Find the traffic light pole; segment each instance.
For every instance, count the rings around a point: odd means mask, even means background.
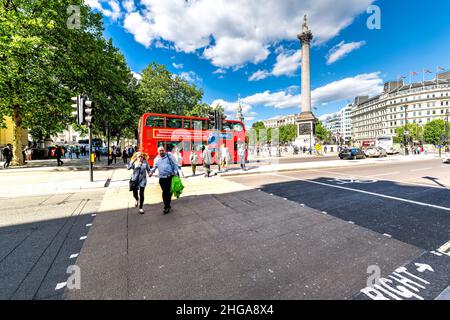
[[[92,140],[92,127],[91,129],[92,124],[89,124],[88,128],[89,130],[89,165],[90,181],[93,182],[93,157]]]

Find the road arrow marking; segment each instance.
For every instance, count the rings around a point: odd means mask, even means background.
[[[425,271],[429,271],[434,272],[433,268],[429,265],[427,264],[415,263],[416,267],[418,267],[417,270],[418,272],[423,273]]]

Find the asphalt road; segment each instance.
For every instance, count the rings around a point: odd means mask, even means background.
[[[92,191],[86,192],[41,196],[9,198],[1,201],[0,240],[0,299],[61,299],[65,288],[61,286],[69,277],[71,273],[66,273],[68,267],[74,263],[76,256],[80,251],[84,241],[80,238],[88,233],[90,224],[94,218],[91,213],[96,211],[104,191]],[[58,283],[61,287],[57,289]]]
[[[385,164],[360,167],[276,173],[263,175],[243,176],[229,179],[238,182],[310,207],[348,222],[363,227],[421,249],[425,256],[420,257],[420,263],[430,262],[436,270],[440,270],[431,293],[424,294],[429,298],[433,297],[450,284],[450,193],[450,165],[442,164],[440,160],[435,160],[395,164]]]

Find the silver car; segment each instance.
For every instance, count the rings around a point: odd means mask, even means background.
[[[368,157],[387,157],[387,153],[386,150],[380,147],[373,147],[366,149],[365,154]]]

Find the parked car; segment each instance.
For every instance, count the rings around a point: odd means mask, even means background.
[[[390,155],[398,154],[399,152],[399,150],[398,150],[393,147],[390,147],[386,149],[387,154]]]
[[[348,160],[349,159],[362,159],[366,158],[366,156],[363,151],[359,148],[346,148],[339,153],[339,158]]]
[[[366,148],[365,153],[366,157],[387,157],[387,153],[386,150],[380,147],[371,147],[367,149]]]
[[[443,163],[450,163],[450,153],[447,153],[443,155],[442,160]]]

